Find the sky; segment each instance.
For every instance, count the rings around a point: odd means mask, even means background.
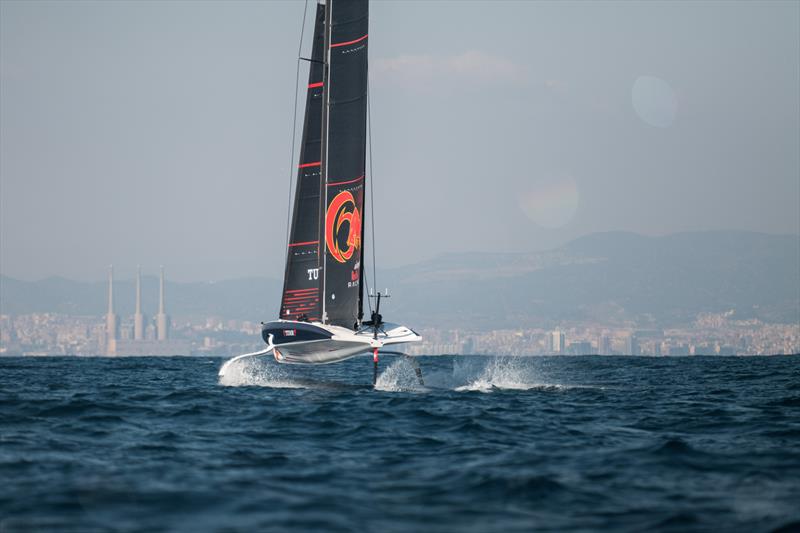
[[[622,230],[650,235],[721,229],[800,234],[800,2],[448,2],[374,1],[370,8],[370,87],[377,260],[381,268],[408,265],[446,252],[543,250],[592,232]],[[182,281],[216,280],[248,276],[283,276],[289,185],[296,62],[304,2],[20,2],[0,1],[0,273],[29,281],[55,275],[82,280],[101,280],[111,262],[120,277],[133,276],[137,263],[149,275],[165,264],[169,278]]]

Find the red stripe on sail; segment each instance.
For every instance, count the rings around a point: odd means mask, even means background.
[[[317,288],[310,288],[308,289],[299,289],[287,290],[284,292],[289,293],[302,293],[319,291],[319,289]]]
[[[291,247],[307,245],[317,244],[320,242],[318,241],[306,241],[308,242],[303,242],[291,243],[287,246]]]
[[[330,47],[332,48],[350,45],[350,44],[354,44],[364,40],[367,39],[368,35],[369,34],[365,34],[365,35],[357,39],[350,41],[338,43],[331,44]]]
[[[342,185],[353,183],[357,182],[365,178],[364,177],[363,175],[359,177],[352,180],[336,182],[331,182],[326,184],[327,186]]]
[[[299,306],[297,307],[293,307],[292,306],[291,313],[295,314],[304,313],[309,311],[316,310],[316,306],[309,306],[301,307],[303,306]]]
[[[298,168],[306,168],[310,167],[321,166],[321,161],[316,161],[318,162],[311,162],[298,165]]]
[[[293,311],[297,312],[297,311],[314,309],[315,308],[317,304],[315,303],[311,303],[307,304],[293,304],[292,307]]]
[[[308,85],[308,88],[314,88],[323,87],[323,82],[318,82],[316,83],[312,83]]]

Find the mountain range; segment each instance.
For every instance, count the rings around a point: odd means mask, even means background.
[[[654,237],[622,232],[597,233],[584,236],[554,250],[526,253],[448,253],[420,263],[378,272],[379,288],[389,287],[393,297],[381,307],[385,319],[419,326],[472,328],[476,330],[515,327],[555,327],[566,322],[587,321],[610,325],[634,323],[639,327],[667,327],[688,324],[699,314],[733,311],[736,318],[778,323],[800,323],[800,235],[775,235],[747,232],[715,231],[683,233]],[[166,283],[168,312],[175,317],[200,318],[215,316],[228,319],[267,320],[276,316],[282,282],[268,278],[246,278],[214,282]],[[4,276],[0,277],[0,313],[9,314],[48,312],[76,315],[100,315],[106,312],[106,282],[79,282],[56,277],[30,282]],[[115,301],[117,314],[132,315],[134,306],[134,280],[115,281]],[[154,277],[143,277],[143,306],[146,313],[156,313],[159,281]]]

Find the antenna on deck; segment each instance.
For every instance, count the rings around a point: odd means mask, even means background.
[[[390,297],[388,289],[385,289],[384,293],[378,292],[374,295],[372,287],[369,291],[369,298],[375,298],[376,302],[375,309],[372,311],[370,320],[363,323],[364,325],[373,327],[373,339],[377,339],[378,331],[383,331],[381,327],[383,324],[382,316],[380,313],[380,307],[381,299]]]

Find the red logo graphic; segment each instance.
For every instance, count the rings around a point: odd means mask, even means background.
[[[326,245],[333,258],[340,263],[344,263],[352,258],[354,251],[360,247],[361,241],[361,216],[351,192],[343,191],[336,195],[328,206],[326,218]]]

